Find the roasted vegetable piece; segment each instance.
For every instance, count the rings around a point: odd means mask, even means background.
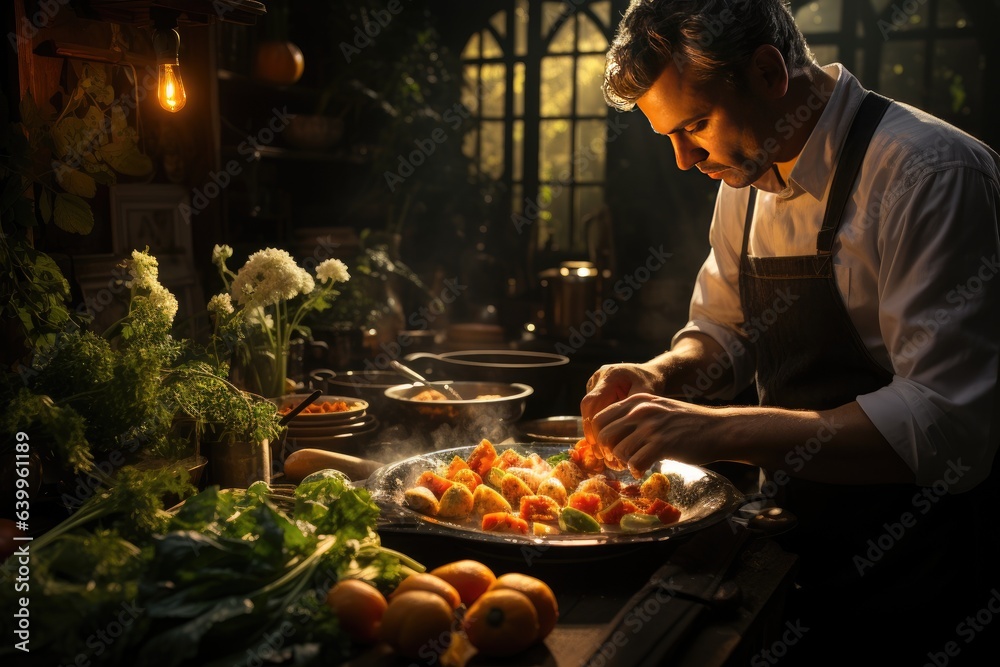
[[[470,469],[467,468],[457,471],[451,481],[465,485],[470,491],[474,491],[482,482],[482,477]]]
[[[512,506],[498,491],[484,484],[477,487],[473,493],[473,512],[479,515],[484,515],[497,512],[503,512],[510,513],[512,510]]]
[[[547,496],[537,495],[527,495],[520,498],[520,509],[519,516],[527,521],[553,521],[557,520],[559,511],[559,505],[552,499]]]
[[[568,495],[566,490],[562,483],[556,477],[548,477],[541,482],[538,487],[537,494],[547,496],[553,499],[560,506],[566,505]]]
[[[576,489],[576,493],[592,493],[598,495],[601,501],[600,510],[608,507],[618,499],[619,495],[612,487],[607,484],[603,475],[597,475],[580,483]]]
[[[635,532],[654,529],[663,526],[657,516],[641,513],[629,513],[622,516],[619,524],[622,530],[628,532]]]
[[[498,467],[493,466],[489,469],[483,477],[484,482],[489,485],[498,490],[500,489],[502,480],[506,473],[506,471]]]
[[[431,471],[425,471],[417,479],[416,485],[428,488],[432,491],[435,496],[439,499],[443,496],[444,492],[453,485],[453,482]]]
[[[583,512],[594,517],[601,509],[601,502],[600,498],[597,494],[584,492],[574,492],[567,498],[567,507]]]
[[[436,516],[439,511],[439,502],[431,490],[425,487],[414,487],[404,491],[404,501],[408,506],[416,511],[429,516]]]
[[[470,468],[482,476],[485,476],[487,472],[497,458],[497,453],[491,442],[487,439],[482,439],[480,443],[470,454],[467,463]]]
[[[483,516],[481,528],[485,531],[518,534],[528,534],[528,523],[522,519],[508,512],[495,512]]]
[[[568,493],[572,493],[581,482],[585,480],[587,476],[577,464],[569,460],[558,462],[553,470],[551,476],[556,478],[561,482]]]
[[[593,452],[593,445],[584,439],[580,439],[570,451],[570,459],[576,463],[586,474],[599,474],[605,471],[605,462]]]
[[[467,517],[471,514],[473,507],[473,493],[463,484],[459,483],[455,483],[446,490],[440,499],[439,504],[438,516],[449,518],[463,518]]]
[[[497,467],[504,469],[515,467],[523,467],[527,464],[527,459],[513,449],[507,449],[499,454],[498,460],[493,464]]]
[[[545,523],[535,522],[532,525],[532,533],[537,536],[553,535],[561,533],[557,527]]]
[[[601,529],[600,525],[594,517],[580,510],[571,507],[567,507],[560,510],[558,522],[560,527],[564,532],[577,533],[599,533]]]
[[[598,513],[596,517],[600,523],[610,525],[618,525],[623,515],[638,511],[636,505],[627,499],[619,498],[609,506]]]
[[[670,485],[669,479],[663,473],[655,472],[648,477],[640,486],[640,492],[643,497],[650,499],[660,499],[664,501],[669,501]]]
[[[531,488],[522,480],[516,476],[511,474],[506,474],[501,481],[500,491],[504,498],[510,503],[512,507],[519,507],[521,497],[528,495],[533,495]]]
[[[540,473],[529,467],[511,467],[506,469],[507,474],[513,475],[521,479],[531,489],[532,493],[536,493],[541,482],[545,477],[544,473]]]
[[[644,510],[644,514],[656,515],[663,524],[668,525],[679,520],[681,515],[681,510],[670,503],[658,498],[652,501],[652,504]]]
[[[454,480],[456,473],[463,469],[468,470],[470,468],[466,461],[459,456],[455,455],[449,465],[444,476],[450,480]]]

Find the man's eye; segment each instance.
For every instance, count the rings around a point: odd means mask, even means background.
[[[693,133],[698,132],[702,130],[707,126],[708,122],[706,119],[704,119],[697,122],[691,126],[685,129],[689,133]]]

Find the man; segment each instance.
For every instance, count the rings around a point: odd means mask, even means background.
[[[674,336],[670,350],[645,363],[605,365],[590,378],[581,407],[586,438],[611,467],[639,473],[665,457],[697,465],[729,460],[759,466],[770,475],[775,501],[799,516],[799,525],[782,538],[803,562],[794,612],[818,621],[812,647],[822,646],[823,632],[861,632],[889,641],[910,627],[905,645],[923,660],[953,641],[964,646],[958,621],[985,606],[997,581],[982,546],[997,534],[996,507],[984,505],[998,439],[998,351],[1000,347],[1000,248],[997,214],[1000,197],[1000,158],[990,148],[930,115],[866,91],[842,65],[817,66],[790,13],[780,0],[634,0],[624,15],[608,56],[604,90],[609,104],[623,111],[638,106],[655,132],[670,139],[680,169],[695,168],[721,183],[710,233],[711,250],[697,277],[688,324]],[[755,382],[760,406],[717,406]],[[916,620],[905,612],[930,604]]]

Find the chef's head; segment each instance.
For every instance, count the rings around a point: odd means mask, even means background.
[[[776,134],[776,121],[785,114],[782,104],[792,72],[812,66],[814,57],[783,0],[632,0],[622,19],[608,53],[603,91],[608,104],[624,112],[638,106],[648,119],[655,132],[670,137],[680,169],[697,169],[736,188],[750,185],[775,162],[794,157]]]

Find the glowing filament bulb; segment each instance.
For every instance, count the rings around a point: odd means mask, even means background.
[[[186,93],[178,65],[164,63],[158,65],[158,101],[165,110],[176,113],[186,105]]]

